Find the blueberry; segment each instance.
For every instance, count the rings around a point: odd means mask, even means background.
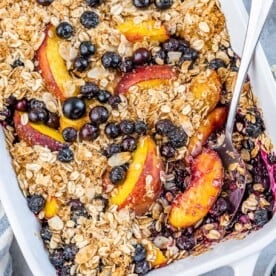
[[[26,112],[28,109],[28,102],[26,98],[21,98],[23,99],[19,100],[18,101],[16,104],[15,109],[22,112]]]
[[[64,263],[63,253],[62,249],[56,249],[54,250],[53,251],[53,252],[49,254],[49,259],[53,266],[57,269],[63,268],[62,267]]]
[[[88,69],[89,65],[89,61],[88,61],[87,57],[85,57],[79,56],[81,57],[76,57],[73,64],[74,69],[79,72],[83,72]]]
[[[37,0],[37,3],[43,6],[48,6],[52,3],[53,3],[54,0]]]
[[[27,203],[29,208],[34,214],[38,214],[44,207],[45,203],[45,199],[40,195],[34,194],[35,195],[28,196],[27,199]]]
[[[213,216],[218,217],[222,215],[227,211],[228,211],[230,207],[228,202],[225,198],[221,197],[220,198],[219,197],[210,211],[210,214]]]
[[[147,130],[147,124],[143,121],[138,121],[136,122],[135,123],[135,132],[140,135],[142,135],[146,134]]]
[[[100,132],[99,128],[98,127],[95,123],[86,123],[80,130],[79,134],[81,142],[82,141],[92,141],[96,139],[99,136]]]
[[[82,202],[78,199],[71,199],[68,204],[70,208],[71,215],[71,219],[75,222],[77,221],[79,217],[88,217],[88,214],[86,209]]]
[[[104,155],[108,158],[112,156],[113,154],[120,153],[122,151],[121,147],[122,146],[114,143],[109,145],[108,146],[103,152]]]
[[[134,152],[132,151],[136,150],[137,146],[137,142],[136,142],[135,138],[131,137],[128,137],[124,138],[121,145],[122,149],[122,151],[129,152]]]
[[[75,128],[71,127],[68,127],[64,129],[63,128],[62,135],[65,141],[71,143],[76,141],[77,137],[77,130]]]
[[[71,274],[71,266],[69,265],[64,265],[66,266],[62,266],[62,268],[57,271],[57,275],[60,276],[70,276]]]
[[[122,166],[117,166],[112,168],[109,174],[109,178],[112,183],[114,184],[118,184],[122,182],[126,177],[126,171],[124,167]]]
[[[101,61],[103,66],[108,69],[117,69],[119,66],[122,60],[122,59],[119,54],[115,53],[117,52],[107,51],[106,54],[105,52],[101,58]]]
[[[57,36],[63,39],[69,39],[73,34],[74,30],[71,24],[67,22],[61,22],[56,28],[56,32]]]
[[[225,62],[222,59],[216,58],[212,60],[211,60],[209,64],[209,68],[215,70],[216,70],[222,67],[225,68],[226,66]]]
[[[105,90],[100,90],[97,95],[97,97],[96,95],[98,101],[101,103],[107,103],[110,97],[111,97],[111,93],[109,91]]]
[[[98,14],[92,11],[85,11],[81,16],[80,21],[83,26],[88,29],[95,28],[99,23],[99,18]]]
[[[133,261],[137,263],[138,262],[144,261],[146,258],[146,251],[145,247],[141,244],[137,244],[135,247],[135,253],[134,251]]]
[[[29,102],[29,108],[32,109],[46,109],[46,107],[45,103],[36,99],[31,99]]]
[[[157,8],[161,10],[167,9],[171,7],[173,3],[173,0],[155,0],[154,3],[156,7]]]
[[[182,127],[174,127],[167,135],[170,142],[173,147],[178,148],[182,147],[186,144],[188,136],[187,135]]]
[[[246,121],[245,130],[244,130],[247,136],[254,138],[256,138],[261,134],[264,132],[265,128],[263,120],[259,112],[255,114],[255,122]]]
[[[15,60],[14,61],[12,65],[11,64],[12,68],[20,67],[24,67],[25,64],[19,59],[17,59]]]
[[[54,129],[58,129],[60,126],[60,119],[58,115],[56,113],[48,112],[48,120],[44,123],[48,126]]]
[[[256,210],[254,216],[255,222],[257,226],[262,226],[267,223],[269,219],[269,215],[267,210],[265,209],[258,209],[260,210]]]
[[[48,118],[48,112],[44,109],[30,109],[28,113],[28,117],[30,122],[39,123],[43,123],[47,122]]]
[[[186,52],[189,47],[189,44],[186,40],[180,39],[178,41],[178,51],[184,53]]]
[[[82,87],[81,85],[80,91],[81,95],[86,99],[90,99],[89,100],[93,98],[98,94],[100,89],[99,88],[95,83],[91,82],[86,82]]]
[[[149,51],[145,48],[139,48],[134,52],[133,57],[133,63],[136,65],[142,65],[149,62],[151,59],[151,55],[150,51]]]
[[[167,52],[172,51],[177,51],[179,47],[179,40],[178,40],[174,38],[170,38],[169,40],[165,41],[162,45],[163,50]]]
[[[179,65],[181,65],[186,61],[195,61],[198,57],[198,52],[195,50],[191,48],[187,48],[185,52],[182,55],[179,61]]]
[[[190,250],[195,246],[195,242],[193,237],[187,237],[183,235],[182,235],[176,239],[176,243],[177,247],[181,250]]]
[[[149,7],[149,6],[151,3],[151,1],[149,0],[133,0],[133,5],[138,8],[144,8]]]
[[[131,72],[132,71],[134,66],[133,67],[133,62],[132,57],[127,57],[119,64],[119,68],[122,73],[124,73]]]
[[[157,121],[155,125],[155,129],[158,134],[163,135],[167,135],[174,127],[173,122],[172,124],[171,120],[167,119],[162,119],[158,121]]]
[[[144,260],[145,261],[137,262],[135,265],[135,267],[134,272],[139,275],[144,275],[148,272],[150,271],[150,267],[148,262]]]
[[[72,150],[70,148],[66,147],[59,150],[57,157],[58,160],[64,163],[68,163],[74,159],[74,155]]]
[[[49,228],[48,224],[42,224],[42,227],[40,231],[40,235],[43,241],[45,242],[49,242],[51,240],[52,236],[52,234]]]
[[[82,99],[75,97],[71,97],[69,98],[68,98],[64,101],[62,109],[64,116],[68,118],[73,120],[80,119],[86,112],[86,108],[85,101]]]
[[[91,7],[93,7],[93,8],[98,6],[102,4],[104,1],[105,0],[86,0],[87,4]]]
[[[176,151],[171,144],[172,143],[166,143],[162,145],[161,144],[160,151],[161,156],[165,157],[166,158],[171,158],[175,156],[176,152]]]
[[[71,245],[65,245],[63,249],[63,258],[64,260],[70,262],[68,261],[73,261],[78,251],[78,248],[73,244],[69,244]]]
[[[134,133],[135,129],[135,125],[134,121],[130,120],[122,120],[120,123],[120,129],[122,133],[126,135],[130,135],[130,134]]]
[[[188,171],[182,168],[177,167],[175,168],[174,169],[174,174],[175,178],[174,180],[176,187],[180,189],[182,191],[184,191],[186,188],[186,182],[185,180],[188,175],[189,177],[189,175]]]
[[[116,138],[121,134],[120,127],[118,126],[119,125],[113,122],[111,122],[107,124],[105,128],[105,134],[110,138]]]
[[[95,54],[96,50],[96,48],[94,44],[90,41],[85,41],[81,42],[79,49],[80,53],[80,55],[85,57],[89,57]]]
[[[109,98],[108,103],[112,108],[116,109],[118,108],[118,104],[122,103],[121,102],[121,99],[119,95],[113,95]]]
[[[160,50],[158,51],[154,54],[152,58],[155,63],[158,64],[162,64],[166,63],[167,57],[167,55],[165,51],[164,50]]]
[[[108,120],[109,116],[109,112],[106,107],[102,106],[96,106],[92,108],[89,114],[89,119],[90,117],[91,122],[98,124],[98,125],[101,124],[105,123]]]

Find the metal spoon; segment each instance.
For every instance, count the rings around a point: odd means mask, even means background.
[[[262,30],[272,4],[274,0],[251,0],[251,7],[243,51],[239,70],[232,99],[229,110],[227,121],[226,123],[225,136],[222,142],[214,148],[217,151],[221,158],[226,172],[233,181],[237,187],[237,188],[229,193],[229,200],[233,206],[231,214],[230,222],[233,219],[241,203],[245,191],[246,179],[246,167],[240,155],[235,148],[232,142],[232,136],[236,113],[244,81],[247,75],[248,69]]]

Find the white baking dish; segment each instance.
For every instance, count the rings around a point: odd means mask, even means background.
[[[35,217],[29,210],[25,200],[18,186],[15,174],[11,165],[10,157],[6,148],[3,133],[0,129],[0,196],[20,247],[29,266],[35,276],[49,276],[56,275],[55,271],[48,259],[47,253],[44,249],[43,244],[39,237],[39,231],[40,227]],[[150,275],[197,275],[225,265],[229,265],[233,267],[236,275],[252,275],[252,271],[259,252],[267,245],[275,239],[276,235],[276,216],[259,231],[251,234],[245,239],[240,241],[234,240],[221,243],[211,251],[197,257],[191,257],[187,259],[176,262],[164,268],[151,272]],[[274,119],[276,107],[276,88],[267,62],[262,49],[258,48],[249,73],[254,92],[259,99],[260,104],[263,109],[266,126],[274,145],[276,145],[276,129],[274,125]],[[242,1],[221,0],[222,7],[226,17],[228,26],[231,36],[232,44],[236,52],[240,54],[245,33],[247,18],[247,14],[243,5]]]

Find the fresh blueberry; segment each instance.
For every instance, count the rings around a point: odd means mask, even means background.
[[[88,69],[90,63],[89,62],[87,58],[88,57],[79,56],[81,57],[76,57],[73,64],[74,69],[79,72],[83,72]]]
[[[99,23],[99,18],[98,14],[92,11],[85,11],[81,16],[80,21],[83,26],[88,29],[95,28]]]
[[[45,203],[45,199],[40,195],[35,194],[27,197],[27,203],[29,208],[34,214],[38,214],[44,207]]]
[[[96,96],[99,92],[100,90],[96,83],[90,82],[86,82],[82,87],[81,85],[80,92],[81,94],[84,98],[89,100],[95,97],[96,97]]]
[[[89,114],[89,119],[90,117],[91,122],[98,124],[98,125],[101,124],[105,123],[108,119],[110,114],[106,107],[102,106],[96,106],[92,108]]]
[[[108,52],[104,53],[101,59],[102,64],[105,68],[109,69],[117,69],[119,66],[122,60],[122,59],[119,54],[115,53],[117,52],[107,51]]]
[[[143,261],[146,259],[146,251],[145,247],[141,244],[137,244],[135,247],[134,256],[133,255],[133,260],[135,263]]]
[[[66,147],[59,150],[57,157],[58,160],[64,163],[68,163],[72,161],[74,159],[74,155],[72,150],[70,148]]]
[[[124,167],[122,166],[117,166],[112,168],[109,174],[109,178],[112,183],[114,184],[118,184],[122,182],[126,177],[126,171]]]
[[[95,123],[87,123],[80,129],[79,136],[81,141],[92,141],[99,137],[100,131],[98,127]]]
[[[80,53],[80,55],[85,57],[89,57],[95,54],[96,50],[96,48],[94,44],[90,41],[85,41],[81,42],[79,49]]]
[[[99,90],[99,91],[96,97],[99,102],[102,103],[107,103],[110,97],[111,97],[111,93],[109,91],[105,90]]]
[[[122,133],[126,135],[130,135],[130,134],[134,133],[135,129],[135,122],[131,120],[122,120],[120,123],[120,129]]]
[[[68,127],[62,130],[62,135],[65,141],[71,143],[76,141],[77,137],[77,130],[75,128],[71,127]]]
[[[80,98],[75,97],[71,97],[69,98],[68,98],[64,101],[62,109],[64,116],[68,118],[73,120],[80,119],[86,112],[86,105],[84,100]]]
[[[73,34],[74,30],[71,24],[67,22],[62,22],[57,26],[56,31],[57,36],[63,39],[69,39]]]
[[[109,138],[113,138],[113,139],[118,137],[121,133],[119,125],[113,122],[111,122],[107,124],[105,128],[105,133]]]

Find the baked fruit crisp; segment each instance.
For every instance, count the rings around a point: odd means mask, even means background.
[[[232,50],[219,2],[214,0],[105,0],[24,0],[20,1],[2,0],[0,6],[0,118],[20,186],[30,209],[41,223],[41,237],[49,253],[49,258],[59,275],[143,275],[152,270],[188,256],[202,253],[221,240],[232,238],[242,238],[248,233],[261,227],[272,218],[276,191],[275,174],[276,157],[272,152],[272,144],[266,134],[261,112],[252,93],[249,81],[245,82],[236,119],[233,140],[246,164],[248,175],[245,193],[240,204],[238,186],[228,176],[217,153],[212,149],[223,133],[229,105],[240,60]]]

